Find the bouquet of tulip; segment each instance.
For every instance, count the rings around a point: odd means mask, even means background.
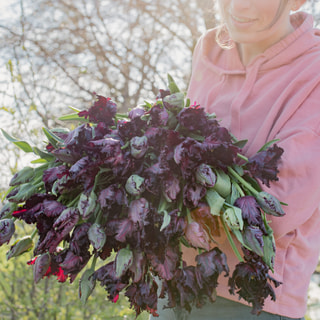
[[[117,105],[109,98],[98,96],[93,106],[87,110],[64,116],[62,120],[74,120],[80,123],[74,130],[58,129],[43,129],[48,141],[45,151],[31,146],[26,142],[17,140],[4,131],[4,136],[26,152],[34,152],[39,158],[36,167],[27,166],[13,176],[0,217],[0,245],[8,243],[14,233],[16,219],[35,226],[34,232],[10,245],[7,258],[15,257],[33,249],[34,258],[27,263],[33,265],[34,281],[38,282],[45,276],[55,275],[60,282],[73,282],[80,272],[79,291],[80,299],[85,303],[98,281],[106,289],[110,301],[116,302],[123,291],[137,315],[145,310],[156,316],[158,297],[168,296],[168,307],[180,307],[190,311],[193,306],[201,307],[207,299],[212,300],[221,273],[230,276],[226,257],[216,244],[215,235],[218,231],[225,232],[239,261],[229,280],[230,292],[252,304],[252,312],[257,314],[262,310],[266,297],[276,298],[271,284],[281,285],[268,274],[273,268],[275,248],[272,230],[267,221],[267,214],[279,216],[284,214],[279,201],[268,193],[261,191],[258,181],[269,186],[269,182],[277,179],[277,165],[283,151],[272,140],[250,159],[241,152],[246,141],[237,141],[227,129],[220,126],[214,114],[208,114],[198,104],[191,105],[169,74],[168,89],[160,91],[154,102],[147,102],[134,108],[126,115],[117,113]],[[188,265],[183,261],[182,246],[192,247],[198,250],[195,265]],[[100,268],[95,267],[99,258],[104,264]],[[234,242],[241,243],[241,254]],[[162,284],[158,291],[159,279]]]

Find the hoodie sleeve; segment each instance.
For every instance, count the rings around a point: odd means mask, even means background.
[[[288,204],[288,206],[282,206],[286,214],[284,217],[271,217],[271,226],[274,231],[274,235],[276,239],[281,237],[288,233],[297,229],[308,221],[314,218],[313,222],[320,226],[320,154],[320,107],[319,103],[320,99],[320,87],[316,99],[309,98],[290,120],[289,119],[276,138],[280,139],[278,145],[284,149],[281,165],[279,167],[279,181],[271,183],[269,188],[263,185],[263,189],[276,197],[281,201]]]

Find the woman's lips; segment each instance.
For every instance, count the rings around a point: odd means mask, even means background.
[[[230,16],[232,21],[235,26],[240,27],[247,27],[254,23],[256,20],[256,19],[248,17],[243,17],[234,15],[230,13]]]

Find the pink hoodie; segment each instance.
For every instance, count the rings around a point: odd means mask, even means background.
[[[231,49],[223,49],[215,43],[215,30],[208,30],[199,41],[195,49],[193,61],[193,71],[187,96],[191,99],[191,104],[195,101],[211,113],[215,112],[222,126],[228,127],[239,140],[244,139],[250,140],[244,150],[248,156],[253,155],[265,143],[273,139],[281,139],[278,143],[284,150],[283,161],[280,167],[279,181],[271,184],[271,189],[261,186],[283,202],[288,203],[288,207],[284,207],[286,215],[280,218],[269,216],[276,240],[275,272],[272,276],[283,283],[276,291],[277,302],[266,300],[264,311],[294,318],[303,317],[306,311],[307,299],[307,292],[311,276],[318,262],[320,243],[320,71],[320,31],[313,29],[313,20],[311,16],[301,12],[291,16],[291,22],[295,28],[294,32],[259,55],[246,68],[242,65],[236,47]],[[227,254],[228,263],[232,270],[237,261],[226,239],[220,237],[218,241],[222,250]],[[239,298],[228,293],[227,279],[221,276],[219,280],[218,295],[234,300]],[[189,250],[188,259],[192,264],[192,254]]]

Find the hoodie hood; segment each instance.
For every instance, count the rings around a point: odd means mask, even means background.
[[[219,75],[228,74],[245,74],[247,68],[258,65],[260,71],[265,71],[271,69],[277,68],[290,63],[298,57],[314,47],[319,47],[320,41],[320,31],[313,28],[313,17],[305,12],[298,12],[290,16],[291,22],[295,30],[286,37],[256,57],[246,67],[242,63],[236,46],[234,45],[229,49],[225,49],[215,44],[216,42],[216,36],[217,28],[208,30],[203,36],[200,42],[201,48],[199,48],[204,63],[213,71]],[[222,35],[223,39],[228,36],[225,31]]]

